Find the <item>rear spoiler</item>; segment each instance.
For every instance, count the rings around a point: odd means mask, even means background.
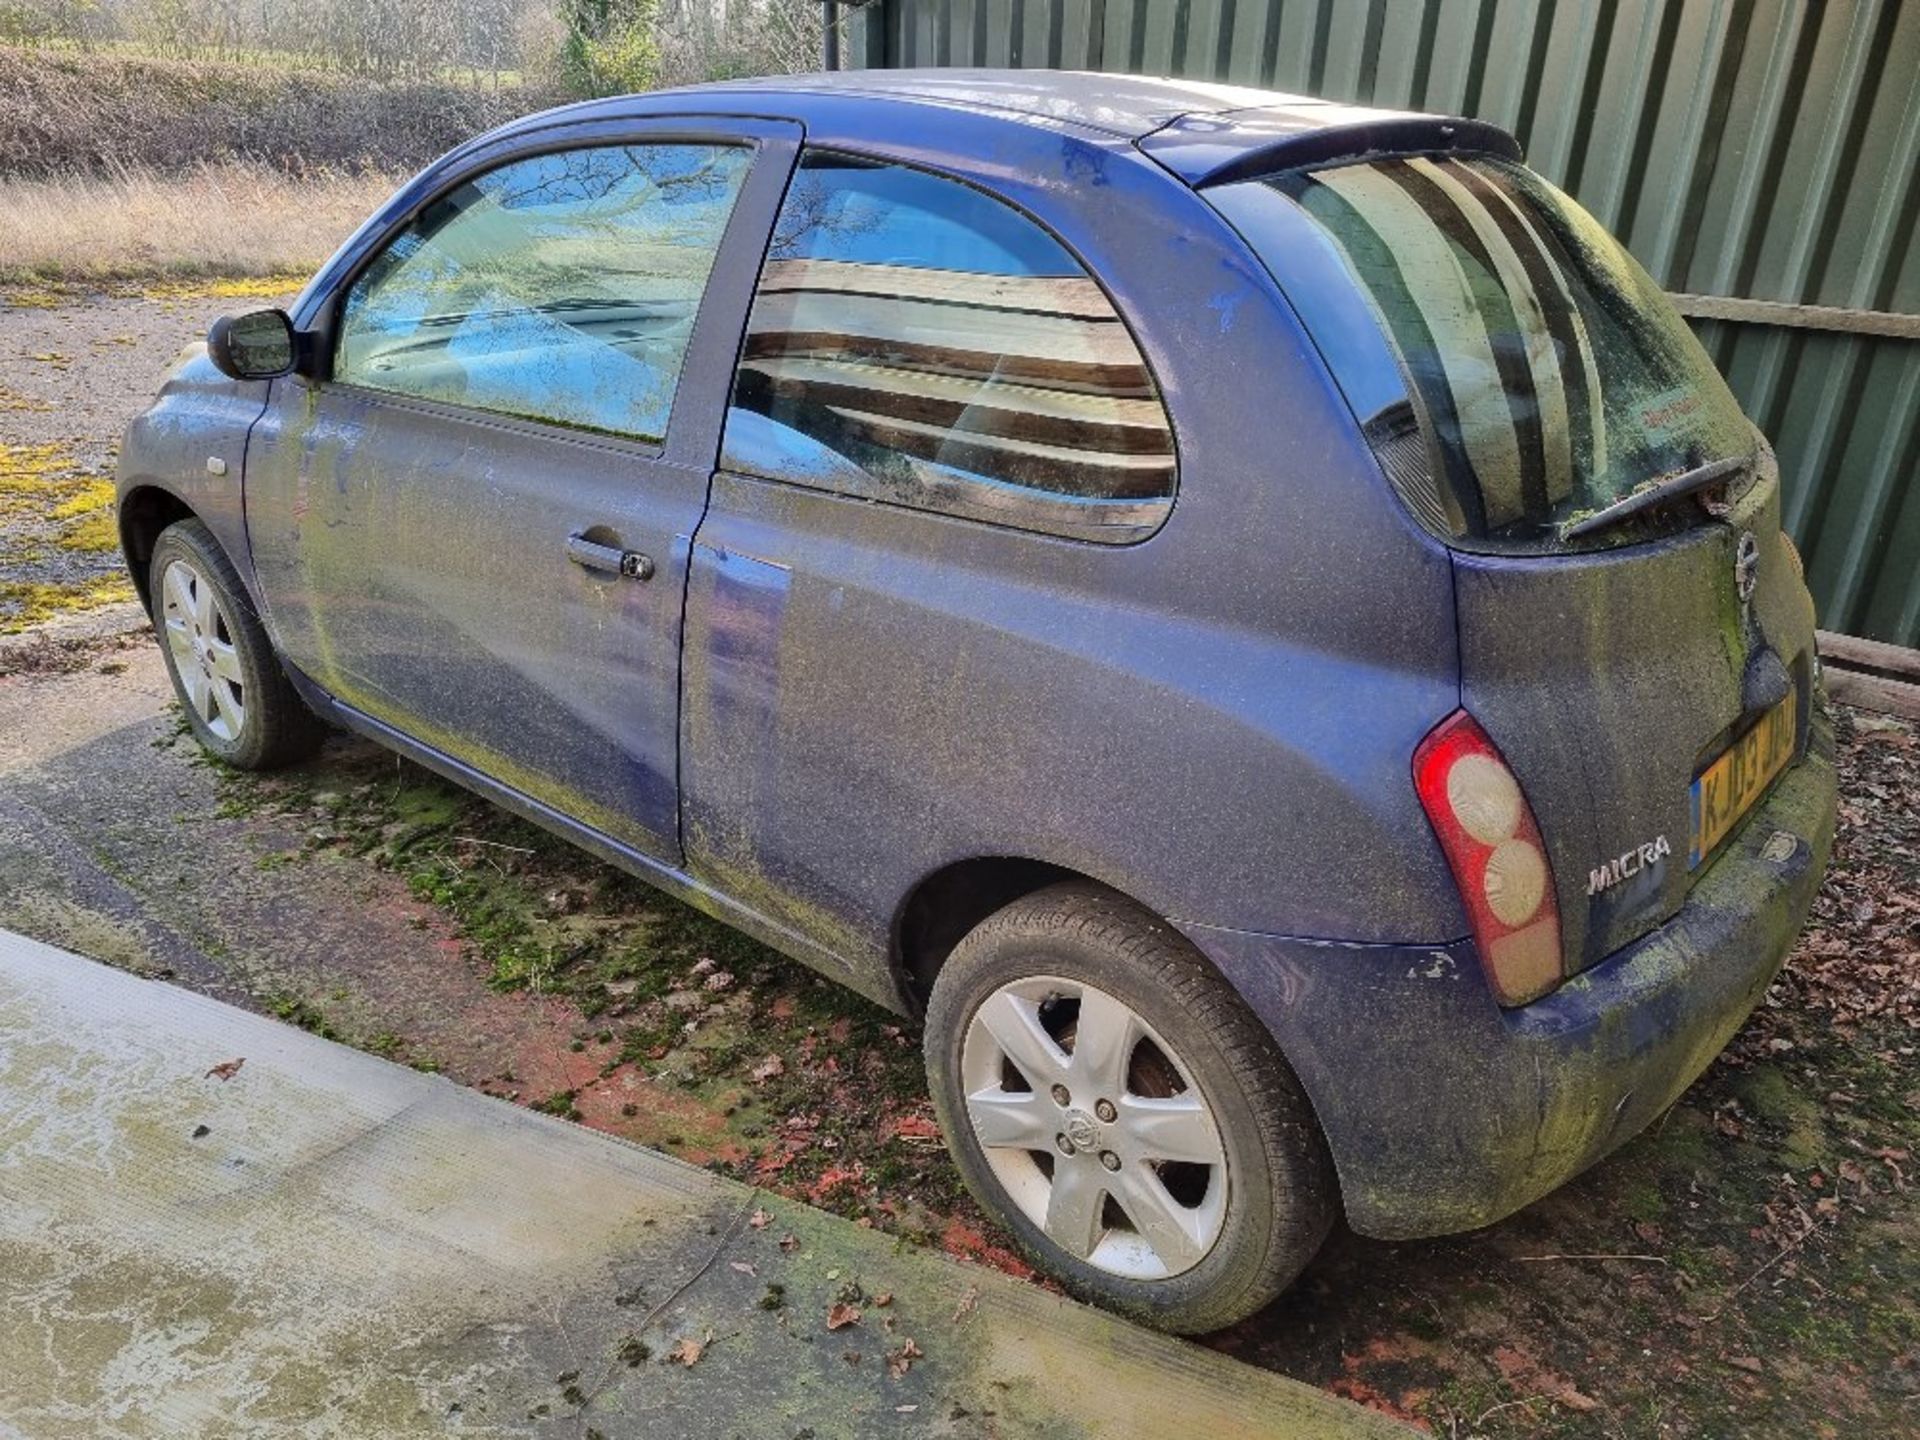
[[[1303,98],[1279,106],[1185,115],[1142,137],[1137,144],[1146,155],[1196,189],[1275,174],[1396,155],[1471,153],[1518,161],[1525,155],[1515,138],[1499,126],[1468,118],[1382,110]]]

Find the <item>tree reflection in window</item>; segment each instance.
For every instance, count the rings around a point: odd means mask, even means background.
[[[516,162],[476,177],[435,202],[368,267],[348,294],[334,372],[341,381],[403,395],[643,439],[662,438],[705,283],[751,156],[743,146],[637,144],[565,151]]]

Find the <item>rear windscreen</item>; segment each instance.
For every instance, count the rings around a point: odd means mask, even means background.
[[[1284,175],[1234,188],[1276,191],[1301,208],[1359,286],[1401,372],[1383,382],[1378,352],[1332,331],[1350,321],[1326,295],[1296,295],[1297,248],[1278,254],[1273,230],[1239,221],[1258,205],[1221,203],[1289,294],[1359,415],[1394,487],[1428,528],[1448,541],[1528,550],[1566,548],[1569,530],[1623,500],[1709,463],[1753,454],[1757,438],[1714,365],[1662,292],[1619,243],[1576,203],[1522,166],[1490,159],[1405,158]],[[1674,520],[1668,513],[1581,543],[1614,543]]]

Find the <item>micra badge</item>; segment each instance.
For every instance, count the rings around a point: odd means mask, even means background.
[[[1666,835],[1662,834],[1590,870],[1588,896],[1593,896],[1624,882],[1672,854],[1671,845]]]

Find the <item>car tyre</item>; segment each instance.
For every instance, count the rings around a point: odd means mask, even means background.
[[[153,619],[174,689],[196,740],[225,764],[244,770],[271,770],[305,758],[318,748],[327,730],[293,689],[234,567],[205,525],[195,518],[169,525],[155,543],[149,570]]]
[[[1186,1334],[1214,1331],[1254,1313],[1283,1292],[1319,1249],[1336,1216],[1337,1186],[1328,1150],[1300,1084],[1269,1033],[1229,984],[1171,926],[1125,898],[1086,882],[1051,885],[1005,907],[964,937],[939,973],[930,997],[924,1042],[931,1089],[948,1144],[972,1193],[1003,1222],[1025,1255],[1079,1297],[1162,1329]],[[1103,1190],[1096,1217],[1086,1195]]]

